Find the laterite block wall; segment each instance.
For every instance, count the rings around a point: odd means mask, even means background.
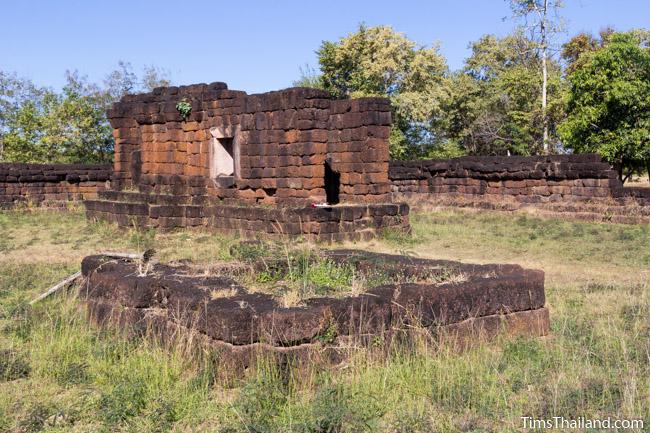
[[[125,96],[109,110],[108,117],[114,129],[115,147],[114,171],[110,190],[102,191],[96,200],[84,200],[88,217],[116,222],[122,226],[145,226],[163,229],[202,226],[252,237],[260,234],[301,236],[328,241],[368,239],[385,229],[409,230],[408,205],[393,204],[388,174],[391,110],[389,100],[384,98],[332,99],[328,93],[317,89],[294,88],[254,95],[228,89],[225,83],[159,88],[150,93]]]
[[[391,120],[389,100],[382,98],[365,98],[349,100],[332,100],[326,92],[317,89],[295,88],[261,94],[249,95],[242,91],[228,90],[224,82],[188,86],[159,88],[150,93],[126,96],[109,111],[109,118],[114,129],[115,155],[113,190],[133,189],[146,193],[184,195],[211,195],[228,202],[308,204],[325,200],[325,162],[339,177],[341,203],[378,203],[390,201],[390,185],[388,179],[388,142]],[[210,168],[210,146],[216,136],[231,137],[238,146],[237,169],[233,185],[223,186],[212,182]],[[176,104],[182,101],[191,105],[191,113],[187,119],[182,119]]]
[[[404,197],[455,198],[503,200],[513,200],[523,203],[571,202],[622,197],[626,191],[617,177],[617,173],[597,155],[593,154],[574,155],[487,157],[472,156],[445,160],[391,161],[389,174],[392,184],[392,190],[395,195]]]
[[[67,201],[77,201],[96,198],[99,190],[104,190],[111,176],[112,166],[108,165],[52,164],[38,164],[0,163],[0,208],[10,208],[20,203],[38,204],[57,203]]]
[[[409,205],[396,203],[341,206],[328,209],[322,209],[303,207],[281,207],[211,203],[194,204],[181,201],[170,201],[167,196],[151,195],[145,198],[145,194],[110,191],[104,191],[99,196],[104,200],[84,201],[88,218],[115,222],[122,227],[152,227],[165,230],[181,227],[209,227],[225,233],[237,234],[247,238],[255,238],[261,235],[272,237],[295,236],[304,236],[310,239],[329,242],[348,240],[368,240],[376,236],[377,232],[385,229],[409,231]]]

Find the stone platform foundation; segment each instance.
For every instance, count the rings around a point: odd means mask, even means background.
[[[152,333],[162,336],[188,332],[217,351],[222,368],[241,372],[253,364],[260,354],[279,356],[297,362],[338,361],[351,345],[384,345],[408,335],[414,329],[463,341],[493,337],[502,332],[514,335],[541,336],[549,332],[549,315],[545,307],[544,272],[513,265],[473,265],[450,261],[431,260],[353,250],[322,251],[320,259],[353,265],[360,275],[381,271],[392,283],[376,286],[357,296],[308,298],[296,307],[283,307],[277,298],[269,294],[249,291],[231,276],[200,273],[190,265],[155,265],[145,271],[136,263],[104,256],[90,256],[83,259],[82,270],[85,281],[79,292],[87,302],[92,320],[100,324],[116,324],[135,334]]]
[[[84,202],[88,218],[114,222],[123,227],[152,227],[164,230],[185,227],[205,227],[250,238],[267,235],[272,237],[291,236],[304,236],[310,239],[324,241],[365,240],[372,238],[384,229],[409,231],[409,207],[405,204],[348,204],[322,208],[302,207],[257,206],[232,204],[226,204],[217,199],[201,196],[182,196],[116,191],[109,190],[101,192],[98,200],[88,200]]]

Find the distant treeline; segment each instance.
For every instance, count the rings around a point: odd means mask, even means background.
[[[394,125],[391,137],[391,156],[396,159],[440,158],[464,155],[533,155],[542,153],[587,152],[599,153],[617,168],[623,179],[635,171],[645,171],[650,164],[650,32],[644,29],[620,33],[606,27],[598,36],[580,33],[548,53],[546,61],[546,104],[542,104],[543,72],[543,54],[540,40],[519,27],[511,34],[501,38],[489,34],[470,44],[471,53],[460,70],[451,72],[437,46],[423,48],[388,26],[368,27],[361,25],[355,32],[335,42],[324,41],[318,50],[319,69],[306,68],[295,84],[323,88],[335,96],[386,96],[392,100]]]

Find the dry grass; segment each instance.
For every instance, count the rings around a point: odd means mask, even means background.
[[[210,292],[211,298],[212,300],[216,299],[232,297],[236,295],[238,290],[234,289],[221,289],[217,290],[215,289]]]
[[[412,217],[413,237],[395,242],[380,239],[358,244],[349,244],[345,246],[390,253],[401,252],[424,258],[444,259],[478,263],[516,263],[526,267],[545,270],[549,282],[578,284],[613,279],[623,285],[650,281],[650,225],[629,225],[572,221],[553,219],[541,219],[526,215],[511,215],[498,212],[448,209],[416,214]]]
[[[634,175],[632,176],[626,181],[625,186],[636,187],[646,187],[650,188],[650,180],[647,174],[645,174],[640,176],[638,175]]]
[[[233,238],[201,232],[154,233],[133,231],[121,232],[108,225],[88,225],[80,212],[0,212],[0,392],[0,432],[114,432],[182,432],[203,431],[226,432],[445,432],[522,431],[521,416],[646,418],[646,429],[650,420],[650,226],[603,224],[551,220],[486,212],[437,211],[412,215],[413,237],[394,234],[370,242],[345,246],[425,257],[483,263],[509,262],[546,271],[547,304],[551,312],[552,335],[545,339],[499,339],[459,353],[447,347],[429,347],[425,341],[413,341],[408,348],[386,350],[380,337],[366,350],[357,351],[339,370],[316,370],[297,376],[261,365],[251,377],[240,383],[223,383],[218,380],[219,364],[206,353],[193,353],[185,343],[163,345],[149,340],[131,341],[118,334],[97,329],[87,322],[81,305],[72,297],[61,294],[31,309],[26,302],[49,285],[78,269],[81,257],[101,250],[138,251],[154,247],[161,261],[180,260],[228,263]],[[287,305],[300,301],[287,298]]]

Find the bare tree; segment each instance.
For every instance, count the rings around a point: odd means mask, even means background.
[[[544,153],[549,153],[549,121],[547,111],[548,60],[552,37],[562,29],[562,22],[559,16],[558,11],[563,5],[561,0],[507,0],[510,4],[514,18],[523,22],[522,27],[531,33],[532,39],[538,43],[538,48],[541,55],[542,81],[541,98],[543,130],[543,147]]]

